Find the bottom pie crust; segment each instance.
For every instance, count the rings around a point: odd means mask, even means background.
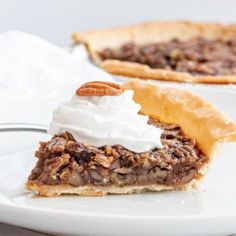
[[[63,195],[67,195],[94,196],[104,196],[108,194],[128,194],[148,192],[164,191],[171,190],[186,190],[190,188],[196,188],[199,184],[198,180],[194,179],[189,183],[181,186],[171,187],[173,186],[158,185],[154,184],[150,185],[128,186],[119,187],[113,186],[91,186],[87,185],[87,186],[74,187],[68,184],[69,185],[39,185],[36,183],[32,181],[28,181],[26,185],[26,188],[31,191],[38,193],[41,196],[49,197],[53,197]]]

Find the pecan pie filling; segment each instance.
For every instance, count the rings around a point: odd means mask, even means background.
[[[183,134],[179,126],[171,124],[163,124],[153,119],[149,119],[149,123],[164,130],[161,137],[163,148],[155,148],[147,152],[139,153],[132,152],[120,145],[97,147],[86,145],[75,141],[72,135],[67,132],[59,136],[55,136],[48,142],[41,142],[40,147],[36,154],[38,161],[29,178],[29,181],[33,181],[40,185],[49,185],[68,184],[75,187],[87,185],[106,186],[116,186],[160,184],[164,185],[177,186],[183,184],[188,183],[199,175],[199,170],[208,159],[199,148],[195,142]]]
[[[121,48],[115,49],[107,48],[100,52],[99,54],[102,60],[113,59],[124,61],[134,62],[147,65],[152,68],[156,68],[182,72],[187,72],[193,75],[236,75],[236,37],[228,40],[219,40],[221,39],[211,40],[198,37],[197,38],[193,38],[186,41],[181,41],[177,39],[174,39],[168,42],[143,45],[138,45],[131,43],[124,44]]]

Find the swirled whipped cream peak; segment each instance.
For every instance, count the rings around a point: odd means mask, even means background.
[[[71,133],[76,141],[82,143],[92,145],[96,147],[101,147],[107,145],[120,145],[134,152],[138,153],[148,151],[154,148],[162,148],[161,139],[162,130],[158,128],[148,124],[148,116],[138,114],[141,108],[141,106],[133,101],[133,90],[127,90],[125,92],[121,86],[113,83],[96,81],[84,84],[77,91],[70,101],[60,105],[53,113],[53,118],[48,131],[50,135],[59,135],[65,132]]]

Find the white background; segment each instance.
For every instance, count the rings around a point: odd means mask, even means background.
[[[59,45],[66,45],[70,43],[70,38],[71,32],[89,29],[100,28],[121,25],[155,19],[185,19],[200,20],[230,22],[236,22],[236,0],[122,0],[33,0],[0,0],[0,31],[11,30],[21,30],[34,33],[47,39]]]

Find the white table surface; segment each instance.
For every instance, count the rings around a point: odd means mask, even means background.
[[[1,223],[0,224],[0,236],[46,236],[46,235],[48,236],[48,234],[46,234],[40,233],[25,229],[15,226],[5,224]]]

